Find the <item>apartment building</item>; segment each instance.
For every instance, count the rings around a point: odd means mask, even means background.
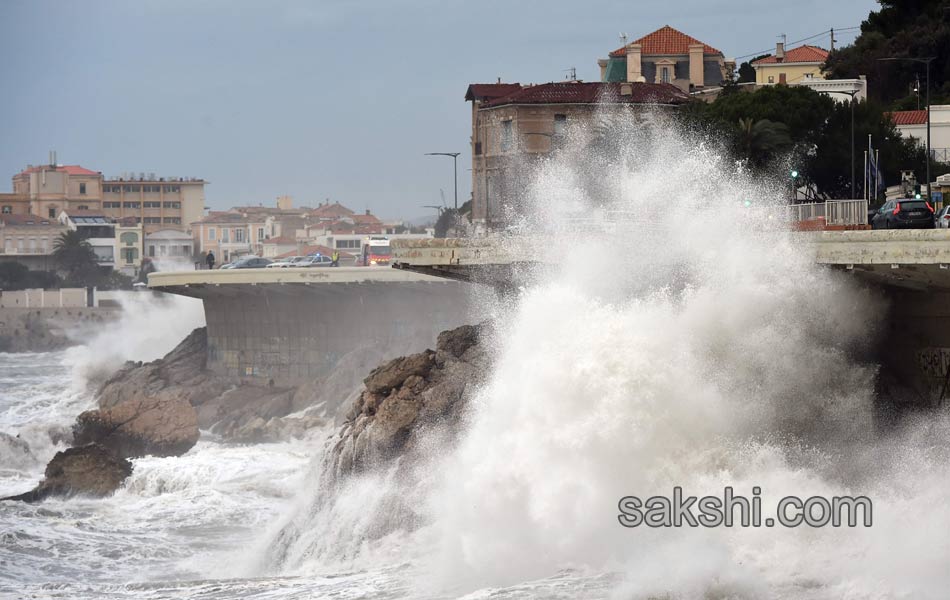
[[[251,214],[234,211],[213,211],[204,217],[192,223],[191,226],[195,249],[202,255],[213,251],[219,264],[223,264],[243,255],[254,254],[260,256],[263,250],[262,244],[268,237],[266,230],[266,217],[261,213]]]
[[[598,60],[602,82],[625,82],[668,83],[688,92],[721,85],[733,73],[735,61],[726,59],[721,51],[670,26],[666,25],[609,53],[609,58]]]
[[[614,115],[650,119],[656,114],[688,102],[689,94],[669,83],[629,83],[625,82],[591,83],[573,81],[532,85],[499,83],[493,84],[470,84],[464,99],[472,103],[472,176],[473,224],[480,229],[501,225],[520,213],[519,203],[527,183],[527,167],[561,148],[568,138],[571,127],[583,127]]]
[[[0,214],[36,215],[50,219],[58,219],[60,211],[85,210],[102,212],[104,216],[118,220],[131,218],[143,227],[145,234],[169,228],[188,232],[190,223],[198,221],[204,213],[205,200],[204,187],[208,182],[197,178],[168,178],[142,173],[137,175],[125,174],[116,178],[105,178],[101,172],[91,170],[78,165],[63,165],[55,163],[55,153],[51,153],[49,164],[32,166],[13,176],[13,193],[0,194]]]
[[[169,229],[189,232],[190,224],[200,219],[204,213],[205,200],[204,187],[207,182],[194,178],[163,178],[148,174],[134,178],[128,174],[114,179],[104,179],[102,183],[102,211],[115,219],[133,218],[142,225],[146,234]]]
[[[0,215],[0,261],[11,261],[20,262],[34,270],[50,270],[54,268],[52,257],[55,241],[68,228],[55,219],[47,219],[36,215],[7,213]]]

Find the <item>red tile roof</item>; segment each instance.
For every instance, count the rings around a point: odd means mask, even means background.
[[[320,218],[333,218],[352,215],[355,213],[338,202],[331,204],[323,204],[311,211],[310,215]]]
[[[42,165],[28,168],[21,172],[20,175],[32,173],[37,173],[43,170],[49,171],[54,170],[57,172],[64,172],[70,175],[98,175],[101,173],[87,169],[86,169],[78,165],[58,165],[54,167],[50,165]]]
[[[775,64],[779,63],[783,64],[794,63],[821,63],[825,62],[829,54],[827,50],[816,46],[804,45],[784,51],[786,56],[780,61],[773,55],[754,61],[752,65],[767,64]]]
[[[489,107],[516,104],[568,104],[617,103],[646,104],[650,103],[661,104],[681,104],[690,100],[689,95],[671,84],[602,82],[587,83],[583,82],[558,82],[525,87],[511,95],[487,102],[484,106]],[[624,86],[630,86],[631,95],[624,95],[620,92]]]
[[[207,215],[195,222],[198,223],[221,223],[225,224],[234,223],[262,223],[264,222],[259,213],[250,215],[229,211],[210,211]]]
[[[629,44],[641,44],[641,55],[688,55],[690,45],[703,44],[704,48],[704,55],[722,55],[721,51],[669,26],[669,24]],[[626,57],[626,46],[610,52],[610,57]]]
[[[518,83],[497,83],[493,84],[469,84],[465,97],[465,101],[479,100],[477,101],[487,100],[491,100],[509,95],[520,90],[522,86]]]
[[[281,236],[267,239],[262,242],[264,244],[274,244],[283,245],[292,244],[296,244],[296,239],[288,236]]]
[[[924,125],[927,121],[927,110],[910,110],[908,111],[899,111],[887,113],[886,114],[894,123],[896,125]]]
[[[350,217],[357,225],[369,225],[380,224],[381,222],[375,215],[369,214],[357,215],[359,214],[355,214]]]
[[[61,226],[59,222],[55,219],[42,218],[36,215],[28,214],[1,214],[0,221],[8,226],[37,225],[44,225]]]

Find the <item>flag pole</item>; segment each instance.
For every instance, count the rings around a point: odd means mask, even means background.
[[[866,149],[864,152],[864,178],[863,187],[864,199],[868,201],[868,196],[867,183],[869,178],[868,175],[868,153]]]
[[[876,202],[879,197],[879,192],[880,194],[879,185],[882,178],[880,172],[879,153],[879,149],[875,149],[875,194],[874,198]]]

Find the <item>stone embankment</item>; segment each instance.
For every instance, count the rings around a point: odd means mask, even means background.
[[[0,307],[0,352],[45,352],[59,350],[81,343],[104,325],[118,318],[122,309],[117,307],[28,308]]]

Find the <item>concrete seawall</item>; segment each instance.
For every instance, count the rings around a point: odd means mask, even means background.
[[[418,351],[432,345],[439,332],[468,322],[472,319],[469,284],[444,280],[385,268],[344,267],[320,269],[255,269],[151,274],[148,286],[154,290],[201,298],[203,302],[208,331],[208,367],[220,375],[278,385],[293,385],[327,376],[347,353],[370,348],[386,358]]]
[[[5,307],[0,309],[0,352],[42,352],[58,350],[81,343],[105,325],[117,319],[122,312],[120,308],[93,307],[71,308],[15,308]]]

